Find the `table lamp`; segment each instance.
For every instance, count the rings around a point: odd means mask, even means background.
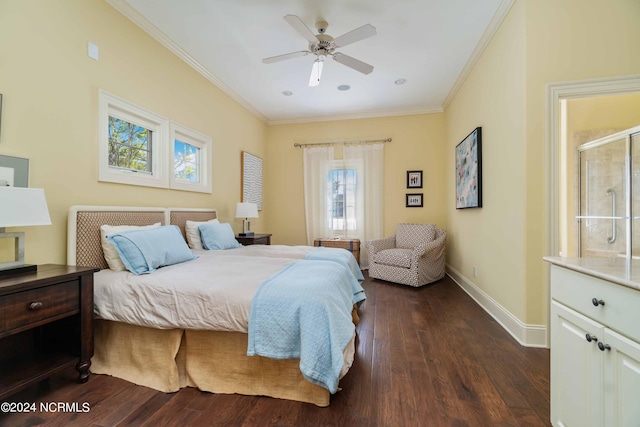
[[[14,261],[0,262],[0,276],[29,273],[37,271],[37,265],[25,265],[24,260],[24,232],[6,232],[4,227],[16,227],[46,225],[50,225],[51,223],[45,196],[44,189],[15,187],[0,187],[0,238],[13,238],[15,242],[15,252]]]
[[[258,218],[257,204],[248,202],[241,202],[237,203],[236,212],[236,218],[243,218],[243,228],[242,233],[239,233],[239,236],[245,237],[249,236],[253,236],[255,234],[250,229],[250,223],[249,218]]]

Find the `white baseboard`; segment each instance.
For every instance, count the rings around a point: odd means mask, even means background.
[[[468,294],[511,335],[522,345],[528,347],[538,347],[547,348],[547,327],[544,325],[534,325],[526,324],[522,322],[481,289],[479,288],[454,268],[447,264],[446,271],[453,281],[459,286]]]

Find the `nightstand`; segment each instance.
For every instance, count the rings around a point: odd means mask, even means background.
[[[270,241],[272,234],[256,234],[252,236],[242,236],[236,235],[235,237],[237,241],[241,244],[246,246],[251,245],[270,245]]]
[[[74,365],[79,374],[78,382],[86,382],[90,374],[89,370],[94,350],[93,343],[93,275],[98,269],[92,268],[57,265],[40,265],[37,272],[20,275],[7,276],[0,279],[0,400],[57,372]]]

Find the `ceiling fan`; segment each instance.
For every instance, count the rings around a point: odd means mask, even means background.
[[[321,20],[316,23],[316,27],[319,34],[315,36],[297,15],[287,15],[283,18],[309,42],[309,46],[308,50],[299,51],[281,55],[265,58],[261,62],[268,64],[301,56],[312,54],[316,56],[313,65],[309,82],[310,87],[319,86],[324,62],[327,56],[331,56],[335,61],[351,68],[364,74],[368,74],[372,72],[374,67],[366,63],[356,59],[348,55],[334,51],[337,49],[372,36],[376,34],[376,28],[369,24],[364,25],[358,28],[340,36],[335,39],[326,33],[328,25],[327,21]]]

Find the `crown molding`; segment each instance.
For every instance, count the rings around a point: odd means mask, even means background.
[[[361,119],[413,115],[429,114],[444,113],[443,109],[439,107],[434,107],[436,108],[408,110],[382,110],[366,112],[348,113],[320,116],[312,116],[297,118],[270,120],[267,121],[267,125],[301,124],[306,123],[332,121]]]
[[[106,0],[106,2],[161,44],[181,59],[191,67],[238,103],[248,111],[263,122],[267,122],[267,118],[253,106],[197,61],[190,54],[180,47],[148,20],[126,2],[126,0]]]
[[[504,20],[515,1],[516,0],[502,0],[502,1],[484,33],[459,75],[444,101],[442,105],[443,110],[446,110],[455,97],[458,92],[471,72],[493,37]]]

